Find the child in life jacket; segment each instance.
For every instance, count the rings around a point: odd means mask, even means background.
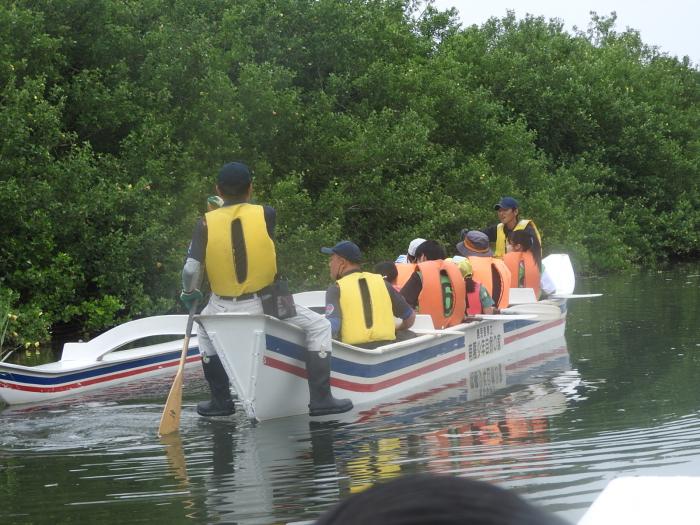
[[[485,287],[473,279],[471,264],[467,258],[457,255],[451,259],[453,263],[457,265],[465,281],[467,296],[467,304],[466,315],[469,316],[479,314],[497,314],[499,310],[495,307],[495,303]]]
[[[535,297],[539,298],[541,293],[541,274],[532,251],[532,238],[528,232],[524,230],[517,230],[510,233],[508,240],[507,252],[504,257],[504,261],[511,273],[511,288],[532,288],[535,294]]]
[[[397,283],[398,271],[394,262],[390,261],[383,261],[376,264],[374,270],[375,273],[382,275],[383,278],[393,286],[396,291],[401,291]]]

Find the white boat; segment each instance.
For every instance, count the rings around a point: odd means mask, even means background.
[[[382,401],[433,386],[456,374],[461,374],[526,348],[541,345],[565,335],[567,298],[559,298],[536,302],[530,289],[528,297],[518,299],[519,304],[505,309],[514,316],[487,316],[443,330],[435,329],[428,316],[420,316],[413,329],[417,337],[370,349],[332,341],[331,384],[335,398],[350,398],[357,410]],[[300,329],[270,316],[241,313],[224,313],[196,317],[211,338],[248,417],[260,421],[308,413],[309,396],[306,378],[304,334]],[[575,278],[568,256],[556,254],[544,259],[557,285],[557,294],[569,294],[573,292]],[[321,311],[325,308],[323,291],[296,293],[294,302]]]
[[[149,317],[124,323],[86,342],[64,344],[60,361],[34,366],[24,366],[0,361],[0,400],[10,405],[42,402],[154,376],[168,372],[173,373],[179,362],[183,346],[184,334],[187,323],[187,315],[166,315]],[[199,362],[199,353],[195,329],[188,348],[187,363]]]
[[[558,309],[559,316],[541,321],[522,319],[518,315],[512,320],[484,319],[458,325],[446,330],[414,329],[417,337],[370,349],[333,341],[331,369],[331,383],[335,397],[348,397],[358,409],[436,383],[450,376],[501,358],[508,354],[564,336],[566,317],[566,299],[549,303]],[[226,313],[196,317],[209,334],[249,418],[259,421],[307,413],[309,399],[304,356],[306,352],[304,334],[300,329],[269,316],[240,313]]]
[[[694,525],[699,522],[700,504],[695,498],[700,490],[700,476],[651,476],[642,474],[638,476],[622,476],[611,480],[579,521],[577,525],[600,525],[626,523],[633,523],[637,525],[655,525],[661,523],[672,523],[676,525]]]

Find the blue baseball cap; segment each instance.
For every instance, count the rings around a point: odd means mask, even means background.
[[[519,208],[518,203],[513,197],[502,197],[499,203],[494,206],[494,210],[498,210],[502,208],[509,209],[515,209]]]
[[[358,263],[362,261],[362,252],[356,244],[348,240],[338,242],[333,248],[325,247],[321,247],[320,252],[329,255],[335,254],[346,259],[351,262]]]

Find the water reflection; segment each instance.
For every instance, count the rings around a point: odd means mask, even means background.
[[[189,516],[208,522],[268,523],[273,519],[279,522],[313,518],[349,494],[364,490],[373,484],[409,472],[459,472],[465,470],[496,468],[503,460],[502,453],[486,457],[478,450],[547,442],[549,437],[549,418],[566,409],[565,389],[573,389],[579,378],[571,369],[564,338],[544,347],[521,351],[501,361],[494,360],[464,376],[458,376],[425,392],[417,392],[361,412],[355,422],[312,422],[306,417],[293,417],[252,425],[239,416],[232,420],[198,419],[193,426],[188,419],[183,419],[188,444],[164,443],[172,477],[177,487],[189,489],[180,499]],[[183,447],[187,465],[183,465],[180,453]]]
[[[564,338],[544,347],[525,350],[502,361],[493,362],[470,372],[468,376],[422,393],[376,407],[362,415],[362,424],[371,440],[366,440],[357,447],[353,459],[343,466],[351,480],[351,492],[362,490],[376,481],[391,478],[404,473],[426,470],[439,473],[456,472],[477,466],[483,470],[489,463],[498,464],[504,459],[501,454],[494,455],[491,461],[473,453],[487,447],[504,447],[510,445],[549,442],[549,418],[566,410],[566,390],[573,391],[580,379],[571,369]]]

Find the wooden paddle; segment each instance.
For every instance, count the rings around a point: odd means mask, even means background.
[[[158,431],[159,436],[163,436],[174,432],[178,430],[180,421],[183,383],[184,371],[194,319],[194,315],[198,304],[195,300],[191,306],[189,313],[185,335],[179,365],[174,379],[162,414]]]

